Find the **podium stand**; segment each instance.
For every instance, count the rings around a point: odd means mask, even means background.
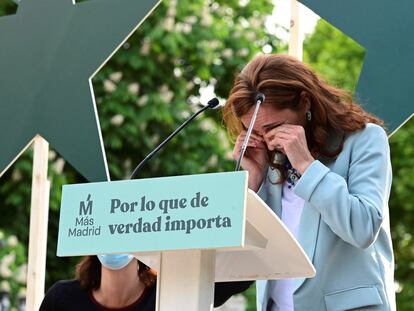
[[[229,281],[314,277],[315,269],[298,243],[277,216],[258,195],[247,187],[247,172],[221,173],[71,185],[63,186],[57,256],[72,256],[117,253],[131,253],[140,260],[157,271],[157,310],[212,310],[214,294],[214,282]]]

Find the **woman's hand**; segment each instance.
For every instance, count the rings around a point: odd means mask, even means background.
[[[267,132],[264,136],[267,146],[271,150],[277,150],[283,152],[288,158],[293,168],[294,168],[301,174],[303,174],[309,165],[315,160],[312,156],[308,148],[305,132],[304,128],[302,126],[289,124],[283,124]]]
[[[249,140],[244,156],[241,163],[241,167],[249,172],[249,180],[248,184],[250,189],[257,191],[263,179],[265,173],[268,166],[267,161],[267,147],[262,137],[252,133]],[[246,131],[242,131],[239,135],[236,141],[233,152],[233,158],[237,161],[240,155],[243,143],[246,136]]]

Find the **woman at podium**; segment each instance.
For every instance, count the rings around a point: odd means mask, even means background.
[[[234,149],[234,159],[239,158],[248,127],[255,111],[257,94],[262,93],[265,99],[256,115],[256,120],[241,165],[249,174],[249,188],[254,189],[282,220],[299,242],[316,268],[316,276],[310,279],[257,281],[257,310],[286,311],[357,310],[395,310],[394,272],[394,261],[390,234],[388,204],[392,178],[388,139],[381,120],[361,108],[346,91],[339,89],[328,84],[305,64],[288,55],[262,55],[251,61],[237,77],[224,109],[224,119],[229,130],[237,138]]]

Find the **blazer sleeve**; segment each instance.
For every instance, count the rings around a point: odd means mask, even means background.
[[[296,185],[293,191],[319,211],[322,219],[340,238],[356,247],[363,249],[367,248],[376,240],[387,208],[392,176],[388,138],[385,132],[379,125],[368,124],[365,129],[353,135],[350,145],[351,150],[348,177],[347,181],[341,176],[331,171],[327,166],[316,160],[308,167]]]

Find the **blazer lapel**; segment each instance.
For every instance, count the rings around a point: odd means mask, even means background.
[[[282,196],[282,184],[272,184],[270,183],[274,183],[278,180],[279,176],[279,175],[276,170],[274,170],[270,169],[270,173],[268,174],[268,178],[267,182],[269,183],[269,192],[268,204],[278,217],[281,218],[282,210],[281,202]]]
[[[257,310],[260,310],[265,311],[266,309],[270,293],[269,292],[269,281],[267,280],[257,280],[256,283],[256,294],[257,298],[256,305]]]
[[[311,203],[305,202],[303,209],[302,215],[300,221],[300,227],[298,239],[299,244],[300,244],[311,262],[314,263],[314,259],[316,246],[316,242],[318,238],[319,228],[321,221],[321,214],[315,209]],[[330,132],[327,141],[327,146],[328,150],[332,152],[338,149],[338,147],[342,145],[345,138],[342,134],[339,134],[335,132]],[[294,292],[297,291],[306,279],[305,278],[295,279]],[[330,168],[333,163],[331,160],[320,157],[317,159]]]
[[[298,242],[302,247],[305,252],[312,263],[314,262],[314,257],[317,239],[319,230],[320,222],[320,213],[309,203],[305,202],[301,218],[300,225],[301,230],[299,230]],[[302,285],[306,278],[300,278],[295,280],[294,291],[295,291]]]
[[[319,230],[321,220],[321,216],[319,212],[310,203],[306,202],[304,204],[303,211],[301,216],[300,225],[301,230],[299,232],[298,241],[304,250],[311,262],[314,263],[314,259],[315,251]],[[328,149],[332,151],[336,150],[342,141],[342,136],[338,135],[334,133],[331,133],[328,138],[327,143]],[[294,291],[298,290],[305,280],[305,278],[300,278],[295,280]],[[325,165],[331,168],[332,162],[319,156],[318,160],[322,162]]]
[[[309,203],[305,202],[302,213],[300,223],[300,228],[302,228],[299,232],[298,241],[301,246],[304,250],[311,262],[313,261],[319,229],[320,221],[320,213]],[[281,203],[282,199],[282,184],[276,184],[270,186],[269,197],[269,205],[280,219],[282,215],[282,207]],[[295,279],[295,290],[298,289],[305,280],[303,277],[299,279]],[[277,177],[277,173],[272,173],[270,180],[274,182]],[[268,299],[266,295],[264,295],[264,300]]]
[[[305,201],[300,222],[300,227],[298,241],[311,262],[314,263],[314,257],[320,224],[321,218],[320,213],[309,203]],[[283,184],[271,184],[269,194],[270,195],[268,204],[280,219],[282,215],[282,194]],[[279,176],[276,170],[271,170],[268,181],[274,182],[278,180]],[[298,290],[300,286],[305,282],[305,278],[295,279],[294,287],[294,291]],[[329,146],[334,146],[334,140],[330,136],[329,142]],[[327,166],[330,166],[327,162],[320,158],[319,160]],[[264,295],[265,299],[268,296]]]

